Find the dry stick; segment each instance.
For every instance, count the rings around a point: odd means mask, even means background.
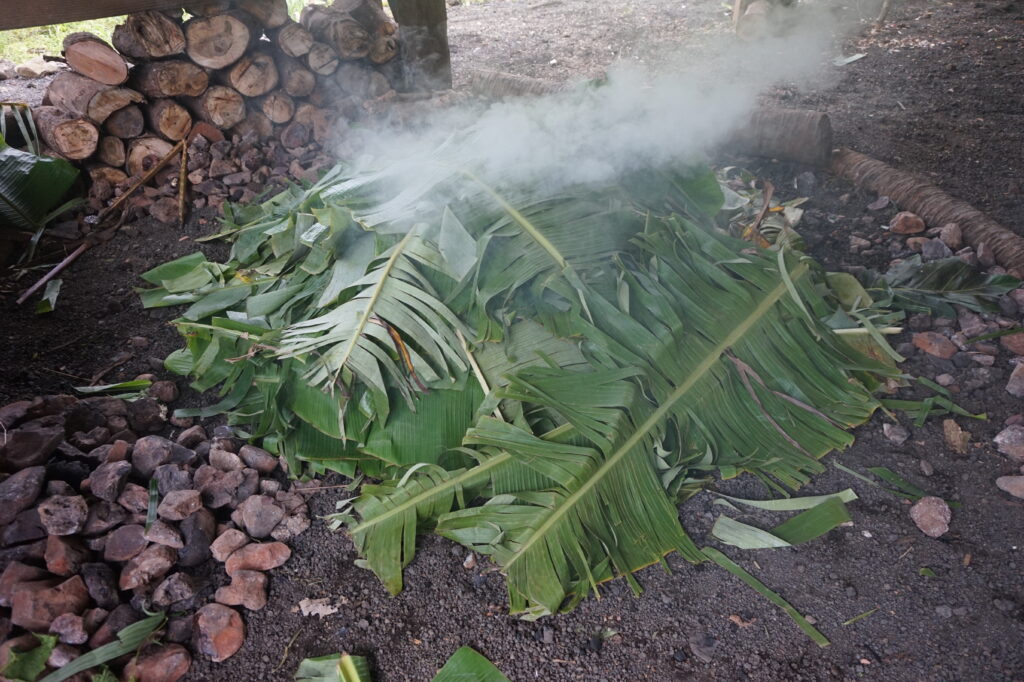
[[[1015,234],[969,204],[953,197],[929,182],[912,174],[893,168],[885,163],[844,147],[833,154],[831,165],[832,172],[852,182],[855,186],[887,196],[902,209],[916,213],[929,225],[938,226],[956,222],[961,229],[966,243],[977,251],[983,243],[989,247],[998,263],[1016,277],[1024,276],[1024,238]]]
[[[183,229],[186,219],[186,207],[187,177],[187,147],[182,146],[181,159],[179,174],[179,194],[178,199],[179,221],[179,227]]]
[[[167,155],[137,181],[112,204],[97,215],[97,230],[102,223],[133,194],[148,182],[173,159],[174,155],[184,150],[186,141],[182,140],[175,145]],[[38,281],[16,300],[16,305],[22,304],[51,280],[80,257],[85,252],[95,245],[95,241],[86,241]],[[115,231],[120,225],[114,227]]]

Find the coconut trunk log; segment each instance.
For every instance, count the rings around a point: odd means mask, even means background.
[[[143,102],[143,98],[141,94],[131,89],[103,84],[73,72],[62,72],[57,75],[47,88],[46,98],[51,104],[77,116],[87,118],[97,124],[101,124],[114,112],[131,104]]]
[[[259,100],[260,111],[274,124],[284,124],[290,121],[294,115],[296,107],[294,100],[287,94],[281,91],[277,91],[269,94]]]
[[[111,114],[103,124],[104,131],[110,135],[125,139],[130,139],[142,135],[145,127],[145,118],[141,108],[136,105],[129,105]]]
[[[306,57],[308,67],[315,74],[324,76],[328,76],[334,73],[337,69],[340,62],[338,53],[332,46],[325,43],[315,42]]]
[[[148,136],[132,140],[128,146],[126,165],[126,170],[130,176],[140,176],[165,157],[172,151],[174,145],[158,137]]]
[[[752,155],[773,158],[823,167],[829,164],[832,152],[832,130],[829,117],[824,113],[800,110],[778,109],[763,109],[755,112],[747,123],[733,133],[727,146],[740,152]]]
[[[63,42],[63,55],[70,68],[80,74],[107,85],[120,85],[126,82],[129,72],[125,58],[106,42],[93,34],[85,32],[78,32],[67,35]]]
[[[91,156],[96,152],[100,137],[98,128],[94,123],[82,117],[77,117],[61,109],[51,106],[45,106],[34,109],[33,114],[36,128],[45,144],[63,157],[72,160],[82,160]]]
[[[87,171],[92,182],[106,181],[114,187],[128,180],[128,176],[122,169],[104,165],[90,165]]]
[[[317,86],[317,80],[316,75],[297,59],[278,54],[276,61],[279,77],[280,88],[291,97],[306,97],[312,94]]]
[[[173,99],[159,99],[151,102],[146,109],[146,116],[151,130],[166,139],[175,142],[185,138],[193,126],[193,119],[186,108]]]
[[[246,105],[243,97],[235,90],[226,86],[211,86],[200,96],[196,98],[182,98],[181,100],[196,117],[211,124],[222,131],[232,128],[244,119],[246,115]]]
[[[286,0],[237,0],[236,4],[238,8],[250,14],[266,29],[273,29],[278,28],[288,23],[290,19]]]
[[[160,98],[184,96],[199,97],[209,86],[209,78],[206,71],[196,64],[185,60],[169,60],[165,61],[144,63],[132,69],[131,84],[149,98]]]
[[[275,89],[279,82],[279,72],[273,55],[268,50],[254,50],[243,57],[225,72],[223,76],[225,83],[246,97],[259,97]]]
[[[264,140],[271,138],[274,134],[274,124],[262,111],[250,110],[247,115],[246,118],[232,129],[231,133],[244,138],[251,133],[256,135],[257,139]]]
[[[977,250],[983,243],[988,246],[999,264],[1016,277],[1024,277],[1024,237],[1019,236],[967,203],[951,196],[927,180],[892,167],[885,163],[844,147],[833,154],[830,167],[833,173],[845,178],[858,187],[887,196],[902,209],[916,213],[929,225],[939,226],[954,222],[959,225],[966,243]]]
[[[191,60],[200,66],[210,69],[224,69],[239,60],[261,35],[262,30],[257,27],[251,16],[241,12],[234,12],[194,18],[185,24],[184,31],[187,42],[186,52]]]
[[[123,55],[134,60],[148,60],[165,58],[184,53],[186,45],[185,37],[179,23],[159,11],[147,11],[126,16],[125,22],[115,27],[112,36],[113,46]]]
[[[184,8],[190,15],[200,17],[206,17],[224,13],[230,10],[232,5],[231,0],[208,0],[210,1],[185,3]]]
[[[452,84],[451,62],[447,31],[446,0],[391,0],[389,5],[399,26],[400,48],[403,65],[403,90],[435,90],[450,89]]]
[[[101,138],[99,142],[96,154],[96,158],[104,164],[114,167],[121,167],[125,165],[126,159],[126,148],[125,143],[121,138],[110,135]]]
[[[270,34],[271,40],[285,56],[296,58],[305,56],[315,41],[311,33],[299,23],[289,22]]]

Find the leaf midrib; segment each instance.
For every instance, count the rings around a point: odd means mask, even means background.
[[[636,430],[595,472],[579,489],[569,495],[563,504],[553,511],[548,517],[520,546],[505,565],[506,570],[530,550],[557,523],[606,476],[611,472],[618,463],[652,431],[672,408],[718,361],[723,353],[740,339],[771,310],[781,297],[787,293],[788,288],[785,282],[781,282],[752,312],[749,316],[716,346],[707,355],[687,378]],[[793,283],[806,273],[808,267],[801,263],[789,274]]]

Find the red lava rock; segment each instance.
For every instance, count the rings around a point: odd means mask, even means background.
[[[88,640],[89,636],[85,628],[85,623],[82,616],[70,613],[64,613],[55,618],[51,624],[49,629],[49,633],[58,635],[60,641],[66,644],[76,645],[85,644]]]
[[[148,491],[140,485],[132,483],[128,483],[117,501],[123,508],[133,513],[144,513],[148,510],[149,498]]]
[[[239,569],[233,574],[231,584],[220,588],[216,591],[215,600],[219,603],[230,606],[241,606],[250,610],[261,610],[267,603],[267,576],[259,571],[243,570]]]
[[[0,483],[0,525],[5,526],[13,521],[15,516],[32,505],[42,491],[45,478],[45,468],[41,466],[36,466],[21,470]]]
[[[74,433],[70,440],[77,447],[85,451],[91,451],[97,447],[105,444],[109,441],[111,434],[109,430],[104,426],[98,426],[85,433],[80,431]]]
[[[291,549],[282,542],[271,542],[259,544],[249,544],[240,548],[230,555],[225,564],[225,570],[230,577],[235,571],[242,570],[267,571],[282,565],[291,557]]]
[[[230,556],[234,552],[249,543],[249,538],[245,533],[237,529],[229,529],[222,532],[211,545],[211,553],[214,559],[220,562],[225,562]]]
[[[236,507],[258,492],[260,484],[259,472],[254,469],[248,468],[242,470],[243,479],[241,483],[235,491],[231,505]]]
[[[158,466],[168,463],[171,459],[173,442],[159,436],[146,436],[137,440],[133,447],[131,461],[132,467],[139,476],[147,479],[151,477]]]
[[[200,491],[204,504],[211,509],[216,509],[226,506],[232,502],[238,487],[244,480],[244,476],[241,471],[223,472],[209,465],[202,465],[197,470],[194,476],[194,486]]]
[[[994,442],[1000,452],[1006,455],[1016,462],[1024,462],[1024,426],[1015,424],[1005,428],[994,438]]]
[[[949,223],[942,226],[940,229],[939,237],[942,242],[953,251],[957,251],[963,248],[963,243],[962,230],[957,223]]]
[[[1019,476],[1004,476],[997,478],[996,483],[998,488],[1011,495],[1018,498],[1024,499],[1024,475]]]
[[[209,462],[211,466],[222,471],[226,472],[239,471],[245,467],[241,459],[237,454],[218,448],[214,448],[210,450],[209,458]]]
[[[42,526],[37,510],[32,507],[21,512],[5,527],[0,535],[0,543],[5,547],[41,539],[47,536],[46,529]]]
[[[1019,398],[1024,398],[1024,362],[1015,367],[1006,385],[1005,390],[1012,395]]]
[[[51,652],[46,663],[50,668],[61,668],[68,664],[81,655],[81,651],[79,648],[62,643],[58,643]]]
[[[103,608],[98,608],[87,609],[83,615],[83,623],[85,631],[91,635],[99,628],[109,615],[109,611]]]
[[[80,576],[75,576],[53,587],[50,581],[35,583],[24,583],[14,589],[12,601],[11,622],[29,630],[46,631],[57,616],[66,613],[81,613],[88,606],[89,596],[85,585]]]
[[[166,410],[155,398],[142,398],[128,404],[128,419],[131,429],[137,433],[152,433],[162,430],[166,421]]]
[[[114,609],[119,605],[120,601],[113,568],[107,564],[98,562],[85,564],[81,568],[81,574],[90,596],[98,606],[104,609]]]
[[[184,573],[174,573],[159,584],[153,594],[153,602],[162,607],[168,607],[178,602],[192,598],[198,591],[200,584],[198,580]]]
[[[160,520],[156,520],[146,532],[144,536],[146,540],[170,547],[176,549],[181,549],[184,545],[181,535],[176,528]]]
[[[88,516],[89,510],[84,497],[76,495],[74,496],[56,495],[46,499],[38,505],[39,519],[50,535],[70,535],[78,533],[83,529]]]
[[[245,445],[240,449],[238,453],[245,465],[256,470],[262,474],[269,474],[276,469],[278,462],[277,458],[267,451],[252,445]]]
[[[18,401],[0,407],[0,425],[7,430],[11,430],[21,421],[26,417],[31,401]]]
[[[158,506],[157,515],[161,518],[166,520],[179,521],[183,520],[201,508],[202,502],[200,491],[187,489],[172,491],[165,496]]]
[[[193,649],[215,662],[221,662],[235,654],[241,647],[244,642],[245,632],[242,619],[238,611],[216,603],[204,605],[195,615],[193,639]]]
[[[249,535],[257,539],[269,537],[274,528],[281,522],[285,515],[285,510],[271,498],[263,495],[254,495],[245,500],[238,508],[241,513],[244,526]]]
[[[126,679],[130,679],[136,682],[176,682],[187,674],[192,662],[191,656],[187,650],[179,644],[170,644],[157,647],[151,647],[144,650],[140,656],[131,660],[125,667],[123,675]]]
[[[117,633],[129,625],[142,619],[143,615],[129,604],[120,604],[110,612],[106,619],[91,636],[88,644],[89,648],[94,649],[117,640]]]
[[[0,606],[5,607],[11,606],[14,588],[20,584],[39,581],[51,577],[48,571],[16,561],[11,561],[0,576]]]
[[[147,585],[161,578],[168,573],[173,566],[178,554],[174,549],[163,545],[153,544],[146,549],[126,564],[121,573],[119,581],[120,590],[131,590]]]
[[[131,464],[125,461],[116,461],[99,465],[90,476],[92,495],[109,502],[116,502],[127,483],[127,479],[132,470]]]
[[[59,576],[68,577],[78,573],[82,565],[88,561],[90,555],[88,550],[78,538],[69,538],[52,535],[47,538],[46,551],[44,557],[48,571]]]
[[[194,448],[200,443],[208,439],[205,429],[200,424],[186,429],[178,435],[176,442],[186,448]]]
[[[191,615],[169,618],[167,625],[165,637],[167,641],[185,644],[191,642],[193,631],[193,619]]]
[[[291,540],[305,532],[310,527],[310,519],[304,514],[299,513],[286,517],[271,533],[272,538],[283,542]]]
[[[145,532],[144,526],[133,524],[120,527],[110,533],[107,537],[104,552],[105,561],[123,562],[128,561],[139,555],[146,548],[148,543],[144,536]]]
[[[26,468],[38,466],[46,463],[53,452],[64,439],[65,432],[62,425],[35,428],[26,427],[5,433],[4,445],[0,449],[0,468],[6,471],[16,472]]]
[[[192,488],[192,477],[189,471],[176,464],[165,464],[156,468],[153,478],[157,481],[158,489],[161,496],[167,496],[171,491],[182,490],[186,490]]]
[[[210,558],[210,547],[216,535],[216,521],[211,512],[205,508],[201,508],[182,522],[179,527],[183,537],[184,546],[178,552],[178,564],[186,567],[197,566]]]
[[[148,390],[148,394],[153,398],[163,403],[170,403],[176,401],[179,395],[179,391],[177,386],[173,381],[165,380],[153,382]]]
[[[101,535],[123,523],[127,516],[125,509],[119,505],[104,501],[98,501],[91,504],[86,522],[82,530],[83,535],[90,536]]]
[[[931,355],[945,359],[950,359],[958,350],[955,344],[940,333],[934,332],[921,332],[913,334],[913,343],[915,347]]]
[[[1024,356],[1024,333],[1018,333],[1001,337],[1000,340],[1001,345],[1010,352],[1018,356]]]
[[[951,519],[951,511],[947,503],[940,498],[932,496],[926,496],[917,501],[910,509],[910,516],[921,531],[930,537],[937,538],[949,531],[949,523]]]
[[[913,213],[904,211],[896,214],[890,222],[890,229],[893,233],[900,234],[916,234],[925,231],[926,227],[924,222],[920,217]]]

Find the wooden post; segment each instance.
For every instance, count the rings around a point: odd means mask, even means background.
[[[181,0],[35,0],[31,2],[5,2],[0,17],[0,30],[5,30],[51,24],[58,24],[121,15],[148,10],[159,10],[180,8],[182,4]]]
[[[391,0],[390,5],[400,29],[401,56],[404,62],[406,90],[439,90],[452,88],[452,79],[450,55],[447,32],[446,0]]]

